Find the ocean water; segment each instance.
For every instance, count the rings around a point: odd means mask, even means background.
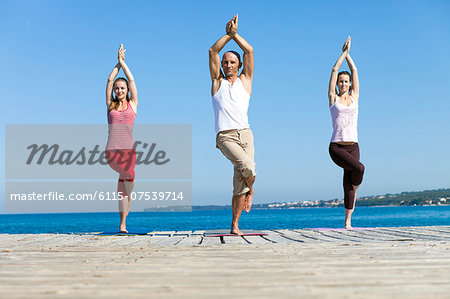
[[[42,214],[0,215],[0,233],[74,233],[112,231],[118,231],[119,217],[118,213],[73,213],[71,214]],[[240,221],[240,228],[244,230],[317,228],[321,227],[338,228],[343,227],[344,219],[344,208],[311,208],[307,209],[265,210],[253,210],[248,214],[243,212]],[[229,229],[231,220],[231,210],[221,210],[217,211],[169,212],[131,212],[127,219],[127,227],[129,231],[171,231]],[[390,227],[415,226],[450,225],[450,206],[412,206],[410,207],[357,207],[352,218],[352,225],[356,227]]]

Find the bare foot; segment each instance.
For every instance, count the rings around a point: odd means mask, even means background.
[[[243,233],[237,228],[233,228],[230,230],[230,234],[241,235],[243,235]]]
[[[126,230],[126,225],[120,225],[120,227],[119,232],[122,233],[128,233],[127,228]]]
[[[345,224],[345,229],[352,229],[351,222],[351,215],[350,213],[350,217],[346,217]]]

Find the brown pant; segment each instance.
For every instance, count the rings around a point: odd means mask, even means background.
[[[336,164],[344,169],[343,183],[344,191],[344,205],[346,209],[353,209],[355,205],[355,186],[359,186],[362,182],[365,168],[363,164],[359,162],[360,156],[359,145],[356,143],[349,145],[341,145],[337,143],[330,143],[329,148],[329,152],[332,159]]]
[[[216,147],[220,149],[223,154],[231,161],[234,166],[233,189],[233,195],[239,195],[244,194],[250,190],[245,183],[243,177],[252,177],[256,174],[255,170],[253,136],[251,129],[241,129],[239,130],[228,130],[219,132],[216,137]]]

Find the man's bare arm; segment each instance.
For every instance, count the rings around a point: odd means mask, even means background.
[[[253,77],[254,63],[253,47],[241,36],[237,33],[238,23],[238,15],[235,15],[231,21],[227,25],[227,32],[231,37],[238,45],[244,52],[243,59],[243,69],[240,78],[249,94],[251,94]]]
[[[209,50],[209,64],[210,70],[211,80],[217,80],[224,77],[221,71],[220,64],[220,60],[219,53],[223,48],[231,39],[232,38],[228,35],[223,35]]]

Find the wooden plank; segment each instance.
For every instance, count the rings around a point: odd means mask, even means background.
[[[224,243],[227,244],[243,244],[247,245],[249,244],[243,237],[239,236],[226,236],[222,237],[213,237],[215,238],[219,238],[223,239]]]
[[[202,237],[202,240],[200,244],[202,246],[218,245],[222,245],[221,241],[219,237]]]
[[[205,230],[199,230],[195,231],[191,234],[194,235],[198,235],[203,236],[205,232]]]
[[[192,232],[193,231],[177,231],[172,235],[177,236],[187,236],[187,237],[191,236]]]
[[[136,236],[136,242],[132,243],[131,245],[136,248],[144,249],[151,246],[152,245],[150,240],[151,240],[152,237],[150,236]]]
[[[322,231],[311,229],[306,229],[296,230],[294,229],[293,231],[300,233],[305,237],[307,237],[311,239],[314,239],[318,241],[335,242],[341,241],[343,239],[340,237],[338,237],[332,234],[328,234],[327,235],[328,231]]]
[[[442,239],[449,240],[450,238],[450,232],[436,231],[431,230],[427,229],[415,228],[407,228],[406,230],[408,231],[434,237]]]
[[[427,226],[422,228],[426,228],[432,230],[436,230],[444,232],[450,233],[450,226]]]
[[[392,241],[393,239],[392,237],[388,235],[384,235],[377,233],[365,233],[368,232],[364,230],[358,231],[353,230],[349,230],[345,233],[351,235],[356,238],[360,238],[362,242],[371,242],[388,241]]]
[[[169,237],[173,235],[174,233],[175,235],[175,231],[158,231],[153,233],[152,232],[152,236],[169,236]]]
[[[301,243],[309,241],[310,240],[305,239],[302,235],[292,230],[287,230],[287,229],[285,230],[273,230],[273,231],[278,233],[284,237],[285,238],[295,242],[301,242]]]
[[[448,240],[449,238],[450,240],[450,231],[434,230],[427,227],[402,227],[402,230],[409,232],[417,233],[429,236],[431,236]]]
[[[119,237],[114,239],[114,242],[111,243],[110,246],[119,247],[130,247],[130,246],[134,247],[136,243],[137,243],[141,240],[139,239],[147,238],[151,238],[150,236],[138,235],[136,236],[129,236]]]
[[[254,244],[271,244],[272,242],[266,239],[265,239],[261,236],[242,236],[243,239],[247,241],[247,243]]]
[[[318,233],[326,237],[333,238],[334,238],[338,241],[347,242],[360,242],[362,241],[361,238],[357,238],[353,236],[350,234],[345,234],[346,231],[335,231],[331,230],[329,231],[318,231]]]
[[[127,240],[131,237],[135,237],[133,236],[90,236],[86,235],[85,237],[88,237],[82,245],[86,247],[97,247],[102,246],[106,247],[111,246],[115,246],[122,241]]]
[[[298,242],[284,237],[283,236],[275,231],[268,230],[262,231],[267,234],[266,236],[262,236],[262,238],[273,243],[289,243],[296,242],[294,243]]]
[[[430,236],[423,234],[415,232],[410,232],[403,230],[400,228],[380,228],[379,231],[386,232],[390,234],[407,237],[408,238],[418,239],[427,240],[440,240],[439,238],[432,236]]]
[[[5,242],[2,242],[2,247],[9,248],[9,249],[14,248],[18,248],[22,247],[27,246],[32,243],[38,241],[40,237],[45,237],[48,235],[40,234],[21,234],[19,235],[12,235],[11,234],[12,238]]]
[[[60,246],[62,240],[65,240],[67,235],[63,234],[47,234],[49,235],[45,235],[49,238],[45,238],[45,244],[44,244],[39,247],[44,248],[50,248],[54,246]]]
[[[2,247],[7,246],[10,248],[32,247],[40,247],[45,246],[46,243],[54,239],[56,235],[57,234],[35,234],[37,235],[29,236],[23,236],[21,239],[10,242],[6,241],[7,239],[2,242]]]
[[[229,234],[230,232],[230,230],[228,229],[218,229],[214,230],[207,230],[204,232],[204,236],[216,235],[221,234]]]
[[[413,241],[414,239],[403,236],[394,235],[388,232],[384,231],[382,231],[378,228],[375,230],[371,230],[359,231],[359,233],[366,236],[375,238],[380,241],[391,241],[389,242],[398,241]]]
[[[183,239],[187,237],[183,236],[178,236],[172,235],[174,236],[164,238],[160,240],[157,242],[153,242],[153,245],[175,245]]]
[[[181,246],[179,247],[186,246],[194,246],[199,245],[202,239],[202,236],[200,235],[191,235],[190,237],[186,237],[181,240],[181,241],[174,245],[177,246]]]
[[[167,238],[169,238],[169,236],[167,235],[154,235],[149,238],[149,242],[150,246],[156,245],[163,240]]]
[[[407,230],[409,231],[416,230],[420,231],[424,233],[432,232],[441,233],[445,235],[446,235],[450,234],[450,227],[446,226],[406,226],[404,227],[399,227],[403,230]],[[392,228],[396,228],[394,227],[389,227]]]
[[[89,243],[88,242],[92,236],[90,235],[85,235],[65,234],[58,234],[54,237],[59,239],[57,241],[54,245],[55,249],[57,247],[66,247],[85,246]]]

